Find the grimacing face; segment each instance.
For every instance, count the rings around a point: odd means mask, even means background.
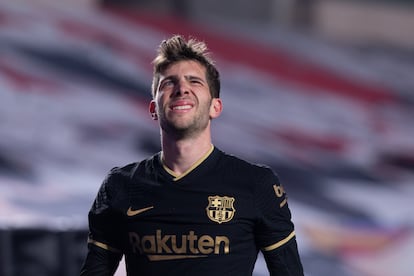
[[[210,91],[206,75],[206,69],[199,62],[191,60],[185,60],[176,62],[167,67],[160,75],[159,82],[154,100],[150,104],[150,111],[154,118],[159,120],[162,131],[168,134],[178,136],[182,138],[192,136],[205,130],[210,125],[210,119],[217,117],[221,113],[222,105],[220,99],[211,97]]]

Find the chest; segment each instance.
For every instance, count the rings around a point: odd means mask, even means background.
[[[128,200],[124,201],[123,211],[125,218],[126,227],[141,234],[150,233],[161,229],[185,234],[189,231],[200,231],[225,232],[250,231],[255,219],[255,212],[254,199],[251,192],[241,183],[210,178],[200,182],[183,182],[161,181],[150,183],[132,183],[134,185],[128,193]]]
[[[146,176],[144,181],[137,181],[131,184],[120,209],[123,214],[128,249],[132,254],[145,255],[151,258],[166,257],[176,258],[185,256],[189,258],[211,256],[228,255],[233,252],[255,252],[256,248],[254,242],[254,227],[256,220],[256,213],[253,192],[249,189],[248,180],[232,177],[223,177],[223,174],[210,174],[195,178],[188,177],[178,181],[162,177]]]

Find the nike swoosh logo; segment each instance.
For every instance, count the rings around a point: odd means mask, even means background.
[[[127,210],[127,216],[134,216],[140,214],[153,208],[154,208],[154,206],[150,206],[148,207],[135,210],[132,210],[132,207],[128,207],[130,208]]]

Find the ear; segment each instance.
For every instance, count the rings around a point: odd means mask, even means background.
[[[223,109],[223,105],[221,99],[219,98],[213,98],[212,101],[210,108],[210,119],[214,119],[220,116],[221,113]]]
[[[158,118],[156,110],[156,104],[154,100],[152,100],[149,105],[149,113],[150,113],[153,120],[158,120]]]

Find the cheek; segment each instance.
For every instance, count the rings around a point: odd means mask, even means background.
[[[166,114],[164,113],[168,112],[168,104],[167,102],[159,101],[157,105],[157,112],[160,113]]]
[[[164,101],[165,103],[164,98],[164,94],[161,93],[157,95],[154,101],[156,105],[157,110],[162,109],[162,108],[165,104]]]

